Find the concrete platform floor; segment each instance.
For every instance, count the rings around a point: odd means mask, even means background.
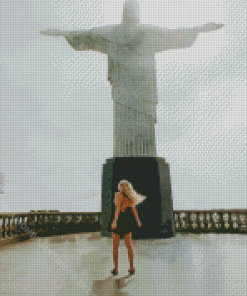
[[[0,250],[0,295],[73,295],[89,295],[96,296],[109,295],[126,296],[133,295],[137,296],[152,295],[191,295],[230,296],[237,295],[247,296],[247,236],[240,234],[218,234],[212,233],[206,234],[176,233],[176,237],[167,239],[132,240],[134,253],[134,265],[136,272],[133,276],[128,275],[129,266],[127,249],[123,240],[120,241],[119,252],[119,274],[115,277],[109,272],[113,268],[112,249],[112,238],[102,238],[100,232],[84,233],[45,237],[38,237],[28,241],[2,246]]]

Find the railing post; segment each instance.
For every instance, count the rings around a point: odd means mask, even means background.
[[[3,216],[2,230],[2,236],[5,240],[5,216]]]

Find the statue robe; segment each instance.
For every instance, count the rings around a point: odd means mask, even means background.
[[[76,50],[94,50],[108,55],[108,79],[112,87],[112,98],[114,102],[114,157],[135,156],[143,156],[156,157],[155,139],[156,107],[158,103],[157,96],[157,88],[155,64],[155,53],[161,52],[167,50],[190,47],[195,41],[199,32],[198,27],[192,28],[170,29],[162,28],[151,25],[145,25],[141,24],[129,26],[120,24],[97,27],[83,31],[68,32],[65,37],[69,44]]]

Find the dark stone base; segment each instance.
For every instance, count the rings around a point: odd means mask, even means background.
[[[134,189],[141,194],[146,195],[147,199],[136,207],[142,226],[133,230],[132,234],[132,238],[136,239],[141,238],[165,238],[174,237],[175,235],[173,216],[173,204],[172,199],[169,166],[162,157],[116,157],[114,158],[107,159],[106,164],[103,164],[102,185],[102,202],[101,227],[101,235],[104,237],[112,237],[109,226],[115,214],[115,206],[114,204],[115,192],[118,192],[118,182],[123,179],[130,181],[133,185]]]

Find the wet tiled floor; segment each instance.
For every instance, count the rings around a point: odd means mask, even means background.
[[[218,234],[212,233],[206,234],[176,233],[176,237],[167,239],[132,240],[134,253],[134,265],[136,272],[133,276],[128,275],[129,264],[128,259],[128,253],[123,240],[120,241],[119,252],[119,272],[117,276],[113,276],[109,271],[113,268],[112,249],[112,238],[101,237],[101,232],[92,232],[48,237],[38,237],[32,240],[21,242],[0,247],[0,295],[87,295],[97,296],[108,295],[128,296],[133,295],[178,295],[205,295],[216,296],[247,295],[247,281],[246,277],[247,263],[247,235],[237,234]]]

